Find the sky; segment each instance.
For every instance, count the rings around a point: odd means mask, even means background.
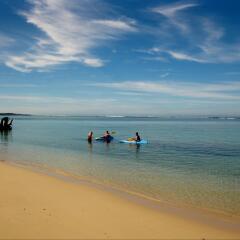
[[[210,115],[240,116],[240,0],[196,0],[184,1],[162,0],[0,0],[0,112],[8,112],[53,115],[117,115],[163,116]]]

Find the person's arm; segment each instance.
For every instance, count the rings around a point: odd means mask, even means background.
[[[11,119],[8,125],[11,126],[12,125],[13,119]]]

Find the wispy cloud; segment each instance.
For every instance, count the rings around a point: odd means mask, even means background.
[[[98,115],[110,114],[115,111],[116,114],[116,109],[120,110],[120,108],[123,113],[125,106],[116,102],[115,98],[94,98],[90,99],[65,97],[55,97],[47,95],[46,96],[22,95],[4,95],[0,94],[0,107],[3,112],[9,112],[9,111],[22,113],[41,114],[93,114],[93,115],[100,114]],[[134,110],[134,106],[130,106],[132,107],[126,106]],[[107,104],[109,108],[104,108]]]
[[[169,76],[171,74],[167,72],[160,75],[161,78],[165,78]]]
[[[0,63],[4,63],[4,62],[6,58],[6,50],[9,48],[13,45],[14,45],[15,41],[14,39],[1,32],[0,33]]]
[[[183,3],[177,2],[179,3],[175,3],[167,5],[156,7],[151,10],[158,13],[159,13],[169,18],[175,17],[176,16],[178,12],[185,10],[189,8],[194,7],[198,5],[197,3]]]
[[[240,100],[240,95],[236,92],[240,90],[240,83],[236,82],[224,83],[208,84],[180,82],[159,82],[141,81],[133,82],[127,81],[125,82],[121,82],[99,83],[95,83],[94,85],[99,87],[110,88],[120,90],[124,90],[127,92],[131,91],[147,93],[154,93],[163,94],[180,97],[188,97],[196,99],[200,99],[233,100]]]
[[[185,53],[173,51],[171,50],[162,50],[159,52],[164,52],[169,54],[172,58],[174,58],[178,60],[193,61],[193,62],[204,63],[208,62],[210,60],[207,60],[193,56],[190,55]]]
[[[135,21],[121,16],[109,19],[104,16],[105,9],[99,8],[97,12],[95,8],[99,6],[96,0],[90,2],[85,0],[76,1],[70,0],[27,0],[31,5],[31,9],[20,13],[27,21],[37,27],[43,34],[37,37],[33,46],[21,54],[11,56],[6,60],[6,65],[20,71],[26,72],[35,69],[43,69],[68,62],[78,62],[91,67],[100,67],[104,65],[104,61],[93,54],[92,50],[110,40],[117,39],[124,33],[136,31]]]
[[[0,48],[5,47],[12,45],[15,41],[14,39],[9,37],[4,34],[0,33]]]
[[[40,96],[22,95],[1,95],[0,98],[0,100],[15,101],[30,102],[30,103],[34,102],[43,103],[47,103],[70,104],[76,103],[76,99],[64,97],[58,97]]]
[[[198,4],[197,3],[193,3],[187,2],[189,3],[183,2],[179,2],[175,3],[166,5],[159,6],[152,9],[151,8],[152,12],[154,12],[160,14],[166,17],[170,23],[179,29],[184,33],[186,33],[188,30],[188,26],[183,19],[184,18],[179,17],[179,14],[184,11],[189,9],[190,8],[198,6]]]
[[[225,42],[224,38],[226,35],[226,30],[209,17],[205,16],[201,16],[192,12],[195,9],[201,6],[198,2],[192,2],[179,2],[171,4],[158,6],[152,9],[150,11],[166,18],[161,18],[161,23],[159,27],[161,32],[166,32],[161,37],[159,46],[155,46],[145,52],[155,56],[151,58],[156,60],[166,58],[174,59],[180,61],[188,61],[200,63],[225,63],[240,62],[240,41]],[[175,41],[177,37],[178,41]]]
[[[150,96],[150,94],[145,92],[144,94],[144,92],[140,92],[128,91],[118,91],[120,92],[116,92],[116,94],[120,95],[133,97],[134,96],[145,97],[143,96],[147,97],[145,96]]]
[[[94,20],[93,23],[95,23],[101,26],[108,28],[117,29],[123,31],[136,31],[135,24],[137,23],[133,20],[128,20],[128,22],[119,20]]]

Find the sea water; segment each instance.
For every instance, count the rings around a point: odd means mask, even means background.
[[[232,119],[163,119],[159,118],[107,117],[15,117],[12,131],[8,133],[4,132],[0,133],[0,156],[3,160],[16,162],[19,164],[35,166],[47,169],[54,169],[72,176],[89,179],[108,186],[113,186],[125,191],[131,192],[155,199],[179,205],[185,205],[236,216],[240,216],[240,121]],[[107,130],[114,131],[114,141],[109,144],[94,141],[90,145],[86,140],[87,133],[91,130],[96,138],[100,136]],[[118,141],[133,136],[137,130],[142,138],[148,141],[148,144],[140,145],[118,143]]]

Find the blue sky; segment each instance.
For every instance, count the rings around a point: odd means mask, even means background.
[[[26,0],[0,0],[0,112],[11,112],[41,114],[106,115],[155,115],[159,116],[180,115],[240,115],[240,33],[239,29],[240,19],[240,1],[234,0],[206,0],[182,1],[160,0]]]

